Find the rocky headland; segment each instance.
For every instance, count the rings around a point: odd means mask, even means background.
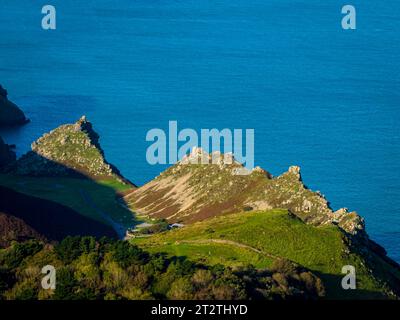
[[[99,135],[95,132],[91,123],[83,115],[76,123],[63,125],[45,134],[36,141],[32,143],[30,151],[21,157],[11,171],[20,175],[43,176],[76,176],[87,177],[93,179],[106,179],[115,178],[118,180],[129,184],[130,182],[124,178],[116,167],[106,161],[103,151],[99,143]]]
[[[0,85],[0,126],[14,126],[21,125],[25,124],[29,122],[24,113],[19,107],[8,99],[8,94],[7,90]]]

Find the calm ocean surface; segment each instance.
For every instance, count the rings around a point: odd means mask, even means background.
[[[10,98],[22,107],[32,122],[23,128],[1,133],[8,143],[17,143],[19,155],[28,150],[31,142],[44,133],[61,124],[74,121],[84,114],[95,124],[108,160],[121,169],[122,173],[137,184],[143,184],[159,174],[166,166],[150,166],[146,161],[146,133],[151,127],[167,129],[169,120],[177,120],[179,128],[255,128],[255,163],[277,175],[293,164],[301,166],[304,181],[312,189],[321,191],[330,201],[333,208],[346,207],[357,211],[366,218],[367,229],[373,239],[384,245],[392,257],[400,261],[400,137],[399,133],[400,105],[400,2],[396,0],[380,1],[367,0],[350,2],[357,8],[357,31],[341,30],[341,7],[344,1],[286,0],[158,0],[127,0],[111,1],[50,1],[57,8],[57,31],[41,30],[41,1],[0,0],[0,83],[8,89]]]

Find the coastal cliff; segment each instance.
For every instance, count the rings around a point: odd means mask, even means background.
[[[93,179],[106,179],[115,178],[123,182],[130,184],[126,179],[122,177],[118,169],[114,166],[106,161],[103,151],[99,143],[99,135],[95,132],[91,123],[87,119],[83,115],[76,123],[63,125],[45,134],[36,141],[32,143],[31,150],[20,158],[12,171],[20,175],[45,176],[76,176],[87,177]]]
[[[0,84],[0,126],[13,126],[25,124],[30,121],[26,117],[22,110],[15,104],[8,99],[8,92]]]
[[[16,159],[16,155],[15,153],[10,146],[5,143],[1,137],[0,138],[0,169],[5,166],[15,161]]]

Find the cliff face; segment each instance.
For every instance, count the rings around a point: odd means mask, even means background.
[[[15,104],[8,100],[7,96],[8,94],[6,90],[0,85],[0,126],[9,126],[22,125],[30,121],[25,117],[25,116],[22,110],[18,108]]]
[[[16,159],[16,155],[14,151],[12,150],[10,146],[5,143],[1,137],[0,138],[0,169],[5,166],[15,161]]]
[[[15,169],[15,173],[23,175],[44,176],[76,176],[81,175],[93,178],[115,178],[123,180],[118,170],[105,160],[104,153],[100,146],[98,134],[94,131],[91,123],[84,116],[75,123],[63,125],[45,134],[31,145],[32,150],[20,158]]]
[[[222,155],[216,154],[208,155],[197,148],[193,153],[164,172],[160,174],[157,178],[126,196],[125,200],[132,209],[142,214],[157,218],[165,218],[171,221],[181,221],[185,223],[190,223],[229,213],[254,210],[266,210],[276,208],[283,208],[289,210],[307,223],[314,225],[337,224],[346,232],[350,234],[364,233],[364,223],[362,218],[354,212],[349,212],[345,209],[341,209],[335,212],[330,208],[326,199],[318,192],[314,192],[306,188],[302,181],[299,167],[291,166],[287,172],[277,177],[273,177],[266,171],[260,168],[256,168],[247,175],[237,175],[241,170],[245,170],[240,164],[234,161],[226,164]],[[218,156],[217,164],[193,164],[195,160],[205,156],[210,160]]]

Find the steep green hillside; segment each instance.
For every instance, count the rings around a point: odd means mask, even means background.
[[[152,252],[165,252],[172,255],[185,256],[193,260],[209,264],[221,263],[228,266],[234,266],[252,264],[259,268],[269,267],[274,260],[281,258],[286,258],[309,269],[319,275],[326,285],[328,298],[382,298],[390,291],[388,286],[383,284],[383,279],[389,279],[389,275],[375,274],[371,273],[365,259],[347,243],[347,239],[338,227],[331,225],[316,227],[306,224],[296,217],[285,210],[271,210],[269,211],[246,212],[210,219],[150,237],[134,238],[132,242]],[[358,290],[346,291],[341,288],[342,268],[346,265],[356,266]],[[400,272],[392,268],[380,259],[378,263],[385,264],[386,270],[391,270],[396,278],[400,280]]]
[[[116,223],[120,224],[126,228],[131,226],[134,222],[134,217],[131,212],[124,208],[117,200],[117,193],[129,190],[130,186],[115,180],[104,180],[94,181],[87,179],[60,177],[35,177],[4,174],[0,174],[0,185],[11,188],[19,192],[29,195],[57,202],[68,207],[85,216],[104,223],[108,225],[112,224],[111,220]]]
[[[70,235],[88,235],[96,237],[108,236],[114,238],[118,236],[113,227],[82,215],[68,207],[56,202],[36,197],[30,196],[0,185],[0,212],[3,216],[0,228],[0,246],[6,247],[12,244],[14,240],[19,241],[24,241],[32,238],[50,242],[59,241]]]

